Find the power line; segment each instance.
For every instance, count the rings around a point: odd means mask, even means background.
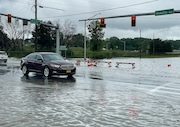
[[[21,2],[16,0],[12,0],[14,1],[10,1],[13,2],[23,4],[25,4],[29,5],[31,3],[22,2],[21,0]],[[30,5],[35,5],[33,4],[32,4]],[[27,0],[27,2],[28,2],[28,1]]]
[[[75,16],[80,15],[84,15],[94,13],[102,12],[116,10],[122,8],[126,8],[130,7],[135,6],[146,4],[159,1],[160,0],[150,0],[152,1],[148,1],[140,3],[133,4],[119,7],[105,9],[93,11],[80,13],[65,15],[60,16],[46,17],[40,17],[43,18],[51,18],[64,17]]]
[[[102,12],[104,11],[108,11],[115,10],[117,9],[130,7],[135,6],[146,4],[158,1],[160,0],[151,0],[153,1],[149,1],[135,4],[128,5],[119,7],[112,8],[100,10],[97,10]],[[93,11],[96,12],[98,11]]]
[[[51,18],[64,17],[75,16],[80,15],[84,15],[94,13],[102,12],[115,10],[123,8],[128,8],[129,7],[141,5],[150,3],[155,2],[160,0],[151,0],[149,1],[143,2],[129,5],[117,7],[104,9],[100,10],[93,11],[80,13],[72,14],[65,15],[59,16],[55,16],[51,17],[53,16],[49,17],[41,17],[41,19],[44,18]],[[38,7],[43,8],[47,8],[57,10],[65,11],[66,10],[62,9],[46,6],[41,5],[37,5]],[[21,2],[17,0],[13,0],[15,1],[11,1],[14,2],[24,4],[33,5],[34,6],[33,2],[32,4],[24,2],[21,1]]]
[[[43,8],[47,8],[51,9],[65,11],[62,9],[51,7],[40,5],[37,4],[38,7]],[[35,6],[32,2],[32,4],[24,2],[19,2],[21,1],[13,0],[15,1],[10,1],[13,2],[23,4],[25,4]]]

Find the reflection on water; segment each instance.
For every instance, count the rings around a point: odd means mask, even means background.
[[[98,71],[96,71],[99,70],[95,67],[97,69],[97,70],[90,71],[89,72],[89,78],[93,79],[102,80],[103,80],[102,72]]]
[[[9,70],[7,70],[7,64],[1,63],[0,64],[0,75],[3,75],[9,72]]]
[[[0,63],[0,75],[3,75],[9,72],[13,72],[17,70],[19,70],[20,66],[16,64],[4,63]]]
[[[41,85],[51,85],[58,84],[62,83],[61,84],[73,82],[76,82],[76,79],[73,77],[62,77],[64,78],[57,76],[59,77],[52,77],[46,78],[41,75],[32,75],[30,76],[23,76],[21,77],[21,81],[34,84]]]

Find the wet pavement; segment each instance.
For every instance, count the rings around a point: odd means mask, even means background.
[[[15,59],[8,60],[7,66],[0,65],[0,126],[3,127],[148,127],[180,127],[180,66],[180,58],[141,59],[137,58],[119,58],[117,59],[111,59],[96,61],[97,66],[87,66],[87,63],[81,61],[79,66],[77,64],[77,74],[72,78],[68,78],[64,76],[57,76],[47,79],[38,74],[30,73],[28,77],[23,76],[19,68],[19,61]],[[117,67],[116,62],[123,62]],[[76,63],[76,59],[71,59],[72,62]],[[133,67],[131,63],[136,63]]]

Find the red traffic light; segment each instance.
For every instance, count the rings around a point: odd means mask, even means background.
[[[131,16],[132,20],[136,20],[136,16],[132,16],[132,18]]]
[[[131,26],[134,27],[136,26],[136,16],[131,16]]]
[[[8,23],[11,23],[11,16],[12,18],[11,14],[9,14],[7,15],[8,19]]]
[[[104,24],[105,20],[104,18],[101,18],[100,21],[101,24]]]

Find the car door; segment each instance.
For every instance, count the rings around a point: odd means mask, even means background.
[[[36,54],[32,54],[28,56],[27,59],[27,65],[29,70],[34,71],[35,69],[35,65],[34,65]]]
[[[35,58],[35,60],[34,65],[37,72],[41,72],[42,70],[43,59],[42,58],[38,53]]]

